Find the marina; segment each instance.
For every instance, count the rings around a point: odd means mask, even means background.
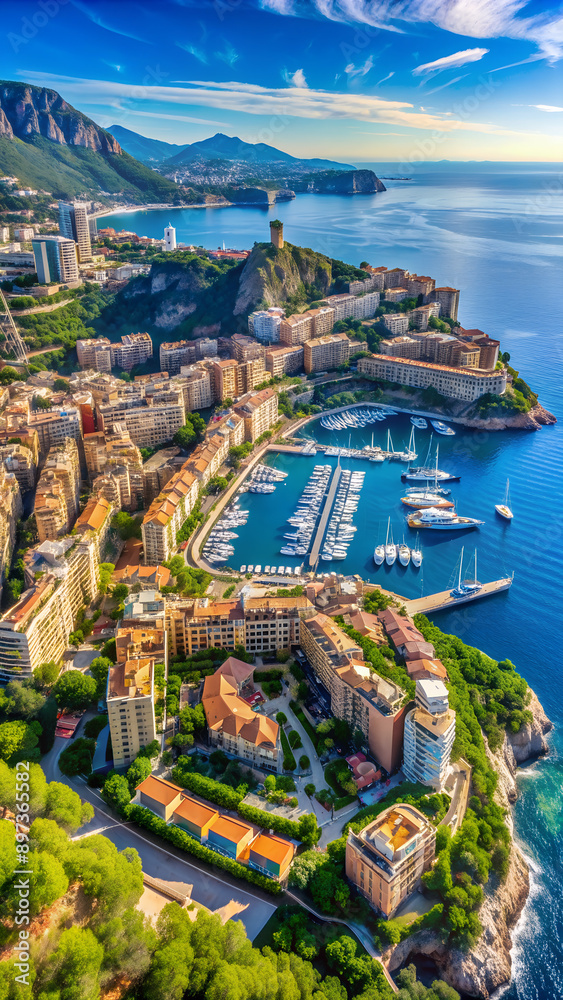
[[[439,611],[450,610],[458,606],[509,590],[513,582],[513,577],[507,577],[502,579],[483,584],[477,592],[469,592],[459,597],[453,597],[450,590],[440,592],[413,600],[405,600],[405,607],[407,615],[412,616],[419,613],[428,615]]]

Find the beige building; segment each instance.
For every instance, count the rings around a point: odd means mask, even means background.
[[[239,334],[234,334],[230,339],[230,346],[232,357],[239,362],[251,361],[257,359],[263,358],[264,354],[264,346],[256,339],[252,337]]]
[[[13,472],[7,471],[0,463],[0,599],[5,578],[10,569],[16,538],[17,521],[22,515],[22,504],[20,486]]]
[[[95,492],[100,492],[116,507],[130,511],[142,509],[144,495],[142,457],[138,446],[133,443],[125,425],[118,423],[105,430],[84,435],[84,452],[90,480]]]
[[[213,371],[211,361],[190,366],[182,366],[179,383],[182,389],[185,407],[187,412],[206,408],[212,406],[216,399],[214,387]]]
[[[111,344],[111,354],[112,366],[129,372],[135,365],[140,365],[153,356],[152,340],[147,332],[132,334],[126,334],[121,337],[121,344]]]
[[[125,767],[133,761],[141,748],[149,744],[156,738],[154,677],[155,657],[144,657],[118,662],[111,667],[108,674],[107,699],[108,716],[112,745],[114,767]]]
[[[235,399],[238,395],[237,391],[238,385],[237,377],[238,363],[235,359],[214,361],[212,367],[213,372],[215,397],[220,401],[228,399]]]
[[[111,508],[104,499],[91,498],[94,505],[89,512],[85,510],[75,524],[76,534],[55,542],[47,540],[25,554],[25,577],[28,588],[17,603],[0,618],[0,678],[7,680],[17,677],[22,679],[31,677],[35,669],[45,662],[53,660],[58,663],[68,645],[68,637],[74,629],[77,612],[98,593],[99,585],[98,567],[103,558],[110,526]]]
[[[34,488],[36,479],[37,467],[32,448],[22,443],[12,443],[0,447],[0,460],[6,471],[13,474],[20,487],[22,493]]]
[[[444,396],[470,401],[474,401],[487,393],[501,395],[506,391],[507,375],[505,370],[489,373],[479,369],[475,370],[459,369],[414,360],[391,358],[384,355],[374,355],[369,358],[362,358],[358,363],[358,371],[377,379],[413,386],[421,389],[432,385]]]
[[[392,313],[388,314],[384,314],[381,318],[385,326],[393,336],[402,336],[407,334],[409,329],[409,319],[407,313]]]
[[[157,447],[161,444],[171,440],[178,429],[185,424],[186,412],[182,392],[178,390],[151,395],[138,395],[120,398],[114,402],[98,405],[97,411],[102,430],[117,423],[124,424],[133,443],[139,447]]]
[[[78,451],[75,439],[67,438],[62,447],[51,447],[37,486],[34,505],[34,514],[36,519],[39,541],[55,540],[61,535],[69,532],[77,518],[80,489],[80,472]]]
[[[350,341],[344,332],[306,341],[304,345],[304,368],[307,373],[334,369],[348,360],[350,356]]]
[[[414,324],[418,330],[425,331],[429,330],[429,321],[431,317],[439,317],[440,313],[440,303],[436,301],[417,307],[410,312],[409,317],[409,322]]]
[[[247,651],[258,654],[268,651],[294,648],[300,644],[300,634],[301,618],[314,614],[314,608],[305,596],[272,598],[264,597],[244,599],[244,615],[245,629],[244,644]]]
[[[371,671],[370,666],[364,662],[363,652],[332,619],[323,614],[318,614],[313,617],[302,619],[300,627],[301,646],[320,681],[330,693],[332,713],[338,718],[345,719],[354,730],[361,730],[371,753],[381,766],[390,772],[400,765],[402,756],[403,729],[405,710],[402,706],[406,693],[396,685]]]
[[[78,363],[82,369],[94,370],[101,372],[110,372],[112,364],[111,349],[111,343],[108,338],[102,337],[90,340],[78,340],[76,346]]]
[[[456,320],[458,316],[459,300],[460,293],[459,289],[455,289],[447,286],[434,288],[432,295],[433,300],[440,304],[440,315]]]
[[[245,616],[243,606],[236,601],[216,601],[210,604],[207,597],[188,602],[187,606],[178,607],[178,601],[170,605],[167,616],[170,655],[180,654],[187,657],[198,651],[210,648],[221,648],[233,650],[238,646],[245,646]]]
[[[245,431],[245,440],[253,442],[276,423],[278,416],[278,395],[272,388],[249,394],[241,399],[234,408],[234,412],[244,419]]]
[[[427,302],[435,287],[435,279],[428,276],[411,275],[407,279],[407,288],[410,296],[418,298],[419,294],[423,296],[423,302]]]
[[[193,509],[198,497],[199,483],[195,475],[184,465],[181,470],[172,477],[158,496],[153,502],[144,517],[142,525],[142,533],[145,565],[157,565],[168,559],[174,554],[177,545],[176,536],[180,528]]]
[[[421,357],[423,345],[421,341],[405,335],[385,340],[380,341],[379,348],[381,354],[389,355],[400,358],[414,358],[416,359]]]
[[[67,438],[72,438],[77,442],[81,441],[82,429],[80,410],[75,406],[66,406],[45,411],[45,410],[34,412],[29,416],[29,430],[37,432],[40,455],[46,456],[52,447],[63,445]]]
[[[286,346],[281,345],[266,349],[265,354],[265,367],[272,377],[281,377],[287,374],[293,374],[303,369],[304,353],[304,349],[302,345]]]
[[[456,714],[449,706],[448,690],[441,679],[425,678],[416,680],[416,707],[408,712],[405,719],[403,772],[408,780],[432,787],[437,791],[442,791],[445,786],[448,775],[450,758],[455,737]]]
[[[308,312],[305,313],[292,315],[281,320],[280,327],[280,341],[289,345],[303,344],[314,336],[313,316]]]
[[[181,340],[183,341],[165,343],[160,346],[159,359],[161,370],[167,372],[171,375],[178,374],[183,366],[187,366],[207,357],[217,356],[217,341],[209,338],[197,338],[192,341]]]
[[[430,869],[435,857],[436,832],[429,820],[415,806],[399,803],[383,811],[375,820],[358,833],[349,832],[346,847],[346,876],[368,901],[374,909],[388,919],[394,915],[401,904],[419,885],[422,874]]]

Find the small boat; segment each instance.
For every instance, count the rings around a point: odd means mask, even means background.
[[[389,517],[386,541],[385,546],[385,560],[387,565],[392,565],[395,563],[397,556],[397,548],[392,539],[392,530],[390,527],[390,519]],[[391,542],[389,542],[389,537],[390,529],[391,531]]]
[[[449,510],[442,510],[435,508],[427,508],[429,509],[414,513],[408,516],[407,520],[409,527],[417,529],[425,528],[437,530],[457,530],[475,528],[484,523],[483,521],[473,518],[459,516],[455,511]]]
[[[254,568],[254,564],[249,564],[248,567],[248,572],[251,573],[253,572]]]
[[[284,574],[284,566],[278,566],[277,572],[279,576]]]
[[[247,568],[246,564],[242,564],[240,570],[241,573],[246,573],[247,569]]]
[[[438,469],[438,446],[436,449],[435,467],[429,467],[428,461],[430,454],[430,445],[426,460],[425,465],[421,467],[409,467],[401,476],[402,479],[412,482],[420,482],[432,480],[437,485],[438,481],[442,482],[449,481],[459,481],[460,477]]]
[[[411,558],[411,551],[409,547],[405,544],[404,539],[402,543],[398,545],[398,555],[399,561],[401,565],[406,567],[409,563]]]
[[[262,568],[260,563],[255,566],[254,572],[257,574],[261,573]]]
[[[419,537],[417,533],[414,546],[411,550],[411,559],[412,563],[415,568],[420,568],[423,558],[423,553],[419,543]]]
[[[495,505],[496,512],[502,517],[507,520],[512,520],[514,516],[510,504],[509,479],[507,479],[504,499],[502,503]]]
[[[432,426],[437,433],[441,435],[448,436],[455,436],[455,431],[443,422],[436,420],[431,420]]]
[[[428,425],[426,420],[424,418],[415,416],[411,416],[410,419],[411,423],[418,429],[427,429]]]
[[[269,575],[270,571],[270,566],[268,565],[266,565],[264,571],[264,573]]]

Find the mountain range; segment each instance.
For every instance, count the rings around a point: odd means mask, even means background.
[[[181,146],[145,137],[118,125],[110,125],[108,131],[120,144],[123,149],[144,162],[161,163],[165,169],[212,160],[221,160],[244,163],[250,166],[267,166],[271,164],[286,164],[288,171],[299,167],[310,171],[321,170],[355,170],[353,165],[317,158],[299,158],[264,143],[249,143],[237,137],[232,137],[220,133],[203,140]]]

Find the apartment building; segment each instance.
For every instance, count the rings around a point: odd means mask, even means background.
[[[0,618],[0,679],[9,680],[15,676],[21,679],[30,678],[37,667],[50,660],[59,661],[68,645],[68,637],[73,630],[77,612],[98,593],[98,568],[104,552],[110,528],[111,508],[104,499],[93,498],[97,509],[89,513],[85,524],[80,516],[75,526],[78,533],[56,541],[45,541],[27,553],[24,561],[27,589],[16,604]]]
[[[244,644],[247,651],[257,654],[268,651],[294,648],[300,644],[301,617],[314,615],[314,608],[306,596],[273,598],[263,597],[251,598],[245,597],[243,601],[244,623],[245,629]]]
[[[388,269],[381,269],[384,277],[384,286],[385,290],[389,288],[406,287],[406,279],[408,278],[409,274],[408,270],[399,268]]]
[[[264,358],[264,345],[253,337],[236,334],[230,338],[230,348],[232,357],[239,362],[245,362]]]
[[[37,471],[37,463],[32,449],[22,443],[13,443],[0,446],[0,462],[6,471],[13,474],[20,488],[21,494],[35,487]]]
[[[423,346],[422,342],[409,336],[399,336],[386,340],[379,341],[379,349],[381,354],[388,355],[399,358],[413,358],[417,359],[421,357]]]
[[[267,717],[253,712],[247,701],[240,695],[244,692],[252,693],[253,687],[251,681],[254,667],[230,656],[214,674],[205,678],[202,699],[211,744],[236,756],[254,767],[280,773],[283,765],[283,756],[278,724]]]
[[[80,490],[80,470],[78,450],[75,439],[67,438],[62,447],[57,446],[50,449],[37,486],[34,505],[34,514],[36,519],[39,542],[49,539],[55,540],[61,535],[69,532],[77,518]]]
[[[4,465],[0,464],[0,599],[6,574],[9,572],[16,539],[16,528],[18,519],[22,516],[23,510],[19,483],[14,473],[6,469]]]
[[[500,341],[490,338],[488,335],[477,329],[467,330],[460,327],[456,332],[461,343],[472,346],[480,350],[479,365],[480,368],[487,371],[494,371],[499,358]]]
[[[435,857],[436,832],[429,820],[416,807],[402,803],[398,803],[387,809],[358,833],[349,832],[346,845],[346,876],[368,901],[375,910],[387,919],[393,917],[402,902],[419,887],[421,875],[430,869]]]
[[[334,369],[348,360],[351,352],[351,344],[345,333],[338,333],[306,341],[304,345],[304,368],[307,373]]]
[[[349,283],[349,293],[356,296],[375,291],[380,291],[383,286],[383,280],[381,275],[374,271],[366,271],[367,276],[365,278],[353,281]]]
[[[409,319],[407,313],[391,313],[389,314],[384,314],[381,318],[385,326],[394,337],[406,335],[409,329]]]
[[[34,261],[39,283],[45,285],[51,282],[71,283],[79,281],[79,272],[77,256],[77,246],[73,239],[68,239],[63,236],[50,235],[34,237],[31,241]]]
[[[177,374],[181,371],[182,366],[190,365],[204,358],[217,356],[217,341],[209,338],[198,338],[191,341],[184,340],[164,343],[160,346],[159,359],[161,370],[168,372],[171,376]]]
[[[314,336],[314,329],[313,318],[309,312],[292,315],[283,319],[280,324],[280,341],[289,345],[303,344]]]
[[[194,451],[186,463],[186,467],[199,481],[202,486],[206,485],[212,477],[217,474],[228,455],[230,444],[230,431],[224,427],[213,431]]]
[[[180,654],[187,657],[198,651],[210,648],[222,648],[233,650],[238,646],[245,646],[246,640],[245,615],[243,606],[237,601],[217,601],[211,602],[206,598],[201,598],[178,607],[176,602],[169,606],[167,616],[170,655]]]
[[[78,363],[82,369],[94,370],[100,372],[111,372],[112,361],[111,352],[111,343],[108,338],[102,337],[94,339],[78,340],[76,346]]]
[[[269,378],[266,371],[263,356],[255,359],[239,363],[237,373],[237,396],[250,392]]]
[[[144,504],[147,509],[152,502],[160,493],[170,480],[185,465],[185,457],[178,446],[159,450],[144,463],[142,469],[142,479]]]
[[[278,396],[274,389],[265,389],[258,392],[250,393],[241,399],[234,408],[234,412],[244,420],[245,432],[245,440],[253,442],[276,423],[278,416]]]
[[[118,662],[109,669],[106,696],[114,765],[117,768],[127,766],[134,760],[140,749],[156,739],[156,728],[154,706],[155,700],[154,677],[155,658],[147,656]]]
[[[143,508],[144,492],[142,457],[138,446],[133,442],[125,425],[116,423],[104,430],[84,435],[84,452],[90,480],[95,492],[99,492],[116,507],[130,511],[136,511]]]
[[[280,341],[280,328],[281,322],[285,315],[284,309],[277,307],[271,307],[266,310],[261,310],[251,313],[248,318],[248,325],[249,333],[260,341],[267,343],[272,343]]]
[[[195,475],[187,469],[187,464],[167,482],[162,491],[151,504],[143,519],[142,532],[145,565],[157,565],[169,559],[176,550],[176,534],[193,509],[198,497],[199,483]]]
[[[435,301],[415,308],[409,313],[409,321],[415,325],[420,331],[427,331],[429,327],[429,321],[431,317],[439,317],[441,308],[439,301]]]
[[[405,710],[401,705],[406,693],[401,688],[372,672],[369,665],[365,664],[362,651],[332,619],[323,614],[318,614],[313,617],[301,620],[300,630],[301,646],[315,672],[331,696],[331,709],[334,716],[347,720],[354,730],[360,730],[369,746],[370,752],[382,767],[390,773],[399,766],[402,758],[403,729]]]
[[[92,258],[90,231],[88,216],[88,207],[86,203],[75,202],[71,203],[59,202],[59,230],[62,236],[74,241],[77,247],[78,259],[81,264],[90,262]]]
[[[456,320],[458,316],[459,300],[460,293],[459,289],[455,289],[447,286],[435,288],[432,293],[432,299],[436,302],[440,304],[440,315]]]
[[[229,399],[235,399],[238,394],[238,383],[237,374],[239,365],[235,359],[228,359],[213,362],[212,367],[215,397],[221,401]]]
[[[186,412],[181,390],[177,389],[169,392],[156,393],[151,396],[135,395],[123,397],[111,403],[102,404],[97,407],[99,423],[103,429],[116,423],[124,424],[134,444],[140,447],[157,447],[161,444],[172,439],[177,430],[185,424]]]
[[[72,438],[78,443],[81,439],[82,431],[80,411],[77,406],[68,406],[64,408],[53,408],[47,411],[43,410],[31,413],[29,419],[29,429],[37,433],[39,451],[42,456],[46,456],[52,447],[64,445],[67,438]]]
[[[215,394],[212,364],[208,362],[194,365],[190,367],[182,366],[181,371],[181,385],[186,411],[190,412],[212,406],[216,398]]]
[[[127,334],[121,337],[121,344],[111,344],[111,352],[112,366],[128,371],[137,365],[140,365],[152,357],[153,351],[152,340],[148,333]]]
[[[279,346],[267,348],[265,354],[265,367],[272,377],[280,377],[287,374],[293,374],[303,369],[304,353],[304,349],[302,345],[286,346]]]
[[[410,296],[418,298],[419,294],[423,296],[423,302],[427,302],[432,295],[435,288],[435,279],[428,276],[421,276],[412,274],[407,277],[407,289]]]
[[[425,678],[416,680],[416,707],[407,713],[405,718],[403,771],[408,780],[431,786],[437,791],[442,791],[445,786],[448,774],[450,758],[455,736],[456,714],[449,706],[448,690],[441,679]]]
[[[384,272],[388,269],[379,267],[374,269],[370,264],[365,269],[368,274],[373,280],[372,290],[380,292],[384,289]]]
[[[470,401],[474,401],[487,393],[501,395],[506,391],[507,379],[507,371],[490,372],[451,368],[441,365],[408,359],[391,358],[384,355],[373,355],[369,358],[362,358],[358,363],[358,371],[377,379],[423,388],[432,385],[444,396]]]
[[[380,302],[380,294],[376,290],[362,295],[356,295],[344,294],[329,296],[325,300],[330,307],[334,309],[335,313],[335,322],[350,318],[363,320],[374,317]]]
[[[394,303],[398,303],[410,297],[407,288],[397,287],[386,290],[384,298],[386,302]]]

